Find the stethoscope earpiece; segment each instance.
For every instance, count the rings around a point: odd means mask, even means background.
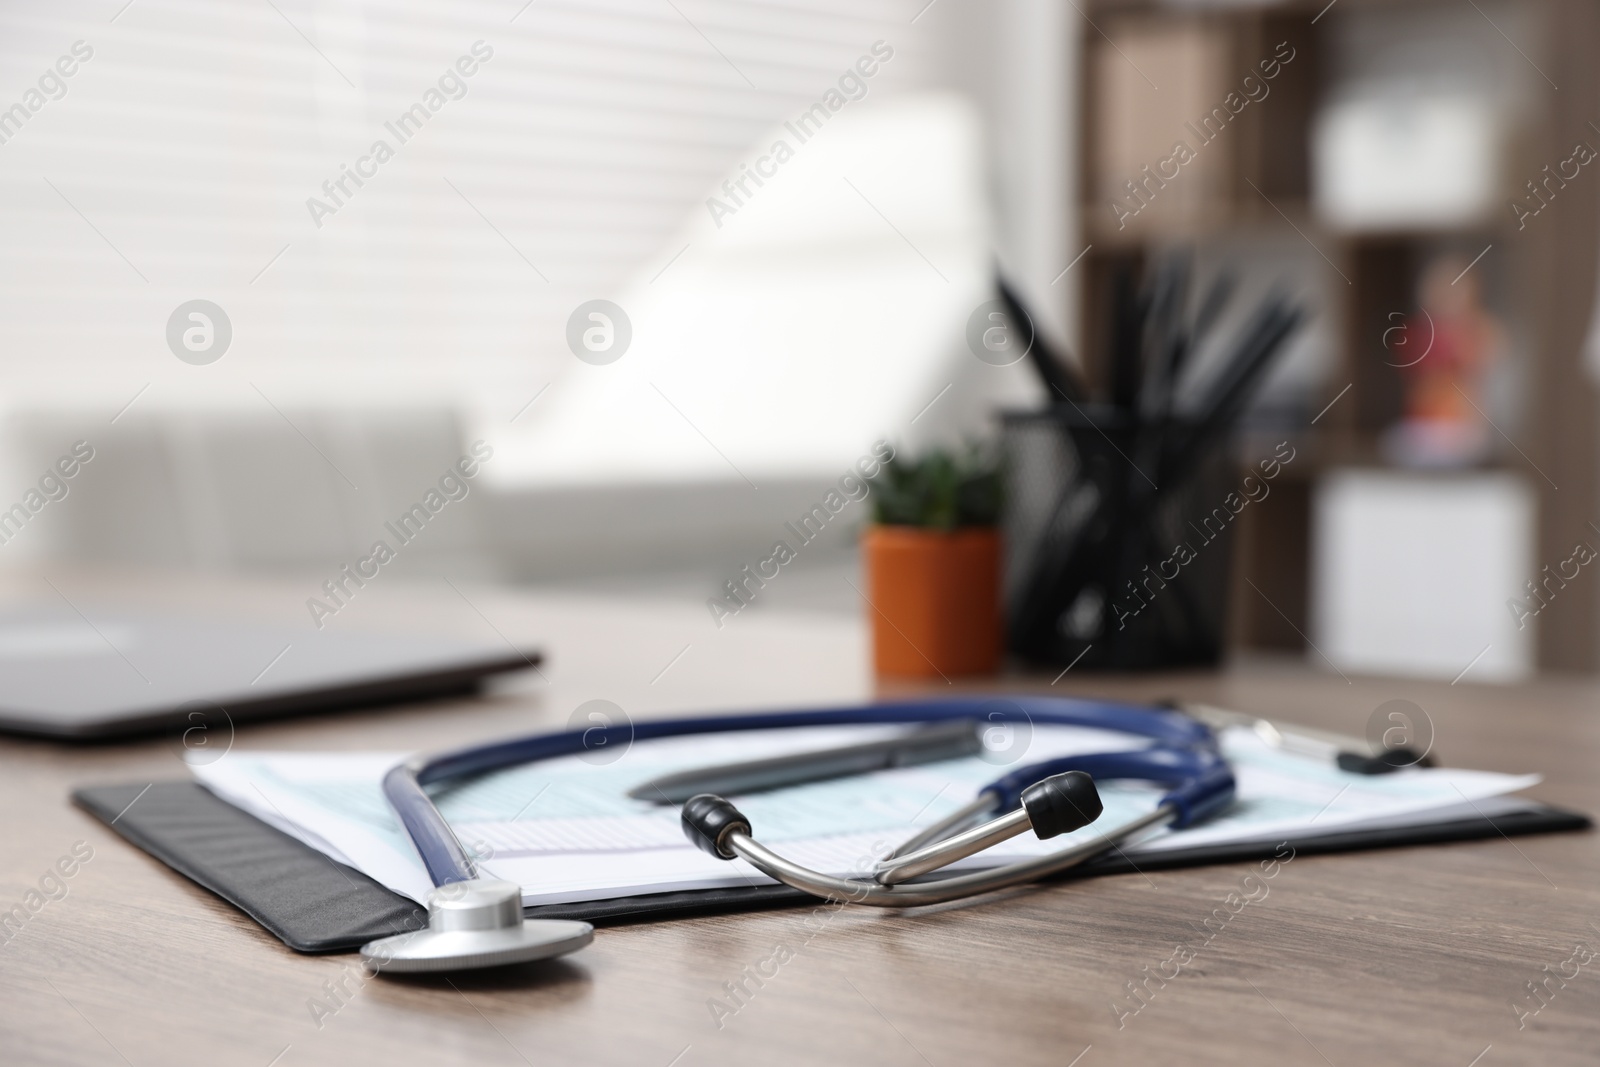
[[[681,812],[681,824],[688,839],[700,849],[717,858],[727,860],[735,859],[735,854],[724,842],[730,831],[738,830],[748,835],[752,832],[749,820],[730,802],[716,794],[704,793],[689,798],[683,805]]]
[[[1031,829],[1039,839],[1048,839],[1086,827],[1100,817],[1104,807],[1091,774],[1073,769],[1044,778],[1022,789],[1018,808],[940,840],[921,834],[878,864],[870,881],[835,878],[796,864],[754,840],[750,822],[729,800],[713,794],[698,794],[682,806],[681,821],[686,837],[705,852],[723,860],[741,858],[784,884],[830,899],[884,907],[922,906],[970,896],[1033,880],[1070,867],[1106,850],[1115,841],[1157,823],[1171,821],[1180,814],[1177,805],[1163,802],[1158,808],[1088,842],[1041,858],[931,881],[908,882]]]
[[[1024,789],[1021,795],[1022,806],[1027,813],[1030,825],[1039,839],[1046,840],[1087,826],[1099,818],[1103,811],[1103,805],[1093,778],[1087,773],[1075,770],[1048,777]]]

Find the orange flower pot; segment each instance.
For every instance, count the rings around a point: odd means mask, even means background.
[[[863,539],[872,625],[875,668],[879,674],[919,677],[993,673],[999,665],[1002,648],[1000,596],[1000,536],[995,528],[966,528],[950,532],[906,526],[871,526]]]

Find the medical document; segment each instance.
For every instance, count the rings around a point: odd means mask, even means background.
[[[631,800],[626,791],[642,781],[673,771],[875,739],[904,730],[898,726],[829,726],[666,738],[523,766],[429,790],[484,875],[520,883],[527,906],[660,892],[770,883],[768,878],[740,860],[720,861],[698,850],[683,836],[677,807]],[[984,785],[1022,766],[1068,754],[1141,748],[1145,742],[1128,734],[1035,724],[1028,738],[991,738],[981,755],[734,797],[758,839],[811,867],[841,876],[860,876],[890,848],[972,799]],[[1158,850],[1438,821],[1506,810],[1507,795],[1535,784],[1539,778],[1450,768],[1410,768],[1377,777],[1349,774],[1326,762],[1276,750],[1245,728],[1223,730],[1220,741],[1239,782],[1234,807],[1195,829],[1153,832],[1121,849],[1131,857]],[[406,753],[231,752],[214,763],[191,766],[197,779],[220,797],[410,899],[423,901],[433,885],[381,791],[381,779]],[[1162,790],[1149,782],[1097,782],[1106,809],[1096,824],[1046,842],[1026,833],[950,868],[991,866],[1068,847],[1155,807]]]

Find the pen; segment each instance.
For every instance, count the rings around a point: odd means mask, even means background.
[[[651,779],[627,791],[630,798],[677,805],[700,793],[745,794],[890,768],[974,755],[983,748],[975,720],[940,723],[882,740],[682,771]]]
[[[1435,766],[1429,754],[1418,755],[1410,748],[1401,746],[1374,751],[1368,742],[1349,736],[1297,725],[1290,725],[1243,713],[1200,703],[1177,704],[1178,709],[1218,730],[1231,726],[1245,726],[1271,747],[1287,752],[1333,763],[1341,770],[1364,775],[1383,774],[1408,766]]]
[[[1146,359],[1148,370],[1142,383],[1143,393],[1137,405],[1146,429],[1159,429],[1159,422],[1167,416],[1175,383],[1172,371],[1188,338],[1185,320],[1191,276],[1191,261],[1185,257],[1175,259],[1164,272],[1165,280],[1158,283],[1152,306],[1151,320],[1146,326],[1151,353]]]
[[[1196,468],[1216,441],[1231,429],[1250,401],[1280,346],[1297,329],[1303,314],[1277,298],[1267,301],[1259,310],[1245,336],[1219,375],[1203,405],[1195,427],[1180,440],[1169,443],[1165,478],[1181,482]]]
[[[1125,267],[1116,274],[1114,286],[1114,320],[1111,357],[1111,401],[1114,406],[1129,411],[1136,407],[1142,376],[1142,338],[1145,322],[1150,311],[1149,303],[1141,299],[1136,291],[1131,269]]]
[[[1018,325],[1025,323],[1032,340],[1027,354],[1035,371],[1049,392],[1055,394],[1048,398],[1053,404],[1057,397],[1077,403],[1086,400],[1086,391],[1071,365],[1053,350],[1043,336],[1038,324],[1027,310],[1016,293],[1003,276],[998,278],[999,295],[1014,323]]]

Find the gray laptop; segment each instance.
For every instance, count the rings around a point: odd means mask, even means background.
[[[532,668],[540,661],[538,652],[457,639],[325,630],[133,611],[12,607],[0,612],[0,731],[71,740],[106,740],[166,730],[220,727],[247,720],[371,704],[433,698],[472,691],[489,675]]]

